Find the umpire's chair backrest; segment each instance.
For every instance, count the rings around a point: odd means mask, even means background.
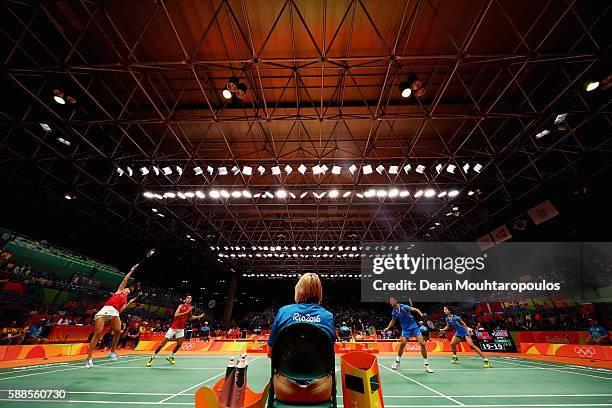
[[[327,336],[323,330],[314,325],[307,323],[296,323],[285,328],[279,333],[272,349],[272,374],[270,384],[269,407],[272,406],[274,397],[273,382],[274,374],[278,372],[285,377],[295,380],[312,380],[331,375],[333,384],[331,406],[336,407],[335,355],[334,350],[334,342]]]

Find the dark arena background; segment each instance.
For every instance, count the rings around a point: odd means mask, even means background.
[[[0,192],[0,405],[10,408],[114,406],[269,407],[612,407],[612,223],[610,214],[612,146],[611,2],[582,0],[43,0],[0,1]],[[511,289],[426,291],[392,285],[397,281],[432,279],[431,271],[390,272],[391,259],[425,249],[441,259],[457,262],[457,244],[486,264],[480,276],[490,282],[509,282]],[[512,288],[545,280],[550,286],[521,291]],[[459,272],[441,270],[442,280],[453,283]]]

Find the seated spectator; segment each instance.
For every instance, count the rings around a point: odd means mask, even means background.
[[[24,344],[39,344],[44,342],[47,340],[43,336],[43,332],[44,328],[42,324],[39,324],[30,326],[25,334]]]
[[[586,341],[587,344],[596,345],[606,345],[610,344],[610,340],[608,331],[604,326],[598,325],[596,320],[591,317],[588,321],[590,326],[588,330],[590,333],[589,337]]]
[[[346,324],[346,322],[342,322],[342,325],[340,326],[338,335],[339,339],[343,341],[347,341],[350,340],[351,330]]]
[[[295,303],[282,307],[278,312],[272,325],[268,342],[268,357],[272,358],[272,352],[276,339],[282,330],[296,323],[308,323],[320,328],[328,335],[331,341],[335,341],[336,335],[333,315],[320,305],[323,296],[321,283],[319,277],[314,273],[304,273],[295,287]],[[313,403],[322,402],[329,399],[332,391],[332,379],[331,375],[310,381],[301,381],[285,377],[277,372],[274,376],[274,391],[279,401],[290,403]]]
[[[206,321],[200,330],[201,334],[202,340],[207,341],[211,340],[210,339],[210,335],[211,329],[210,329],[208,321]]]

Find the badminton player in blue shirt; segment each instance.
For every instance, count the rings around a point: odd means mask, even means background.
[[[491,368],[491,363],[483,354],[481,350],[475,345],[471,337],[472,329],[467,327],[467,326],[459,316],[453,314],[448,306],[444,306],[444,310],[446,326],[441,330],[445,331],[448,330],[452,327],[456,331],[451,341],[451,346],[453,354],[451,362],[454,364],[458,364],[458,358],[456,354],[456,350],[457,344],[461,342],[463,339],[467,342],[471,349],[480,355],[483,359],[485,368]]]
[[[405,348],[407,342],[410,337],[416,337],[421,347],[421,352],[424,362],[426,372],[433,373],[433,370],[428,362],[428,356],[426,346],[418,324],[412,315],[412,312],[415,312],[422,317],[427,316],[418,309],[407,305],[400,304],[395,297],[391,297],[389,302],[392,307],[392,320],[384,331],[389,331],[398,320],[401,326],[402,332],[400,339],[400,343],[397,356],[391,367],[394,369],[398,369],[400,365],[400,360]]]

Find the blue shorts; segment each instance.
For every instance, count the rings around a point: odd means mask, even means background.
[[[402,332],[402,336],[408,339],[411,337],[416,337],[421,335],[421,330],[417,327],[410,329],[403,329]]]
[[[463,331],[456,331],[454,335],[455,336],[464,339],[469,336],[470,336],[466,330],[461,330]]]

